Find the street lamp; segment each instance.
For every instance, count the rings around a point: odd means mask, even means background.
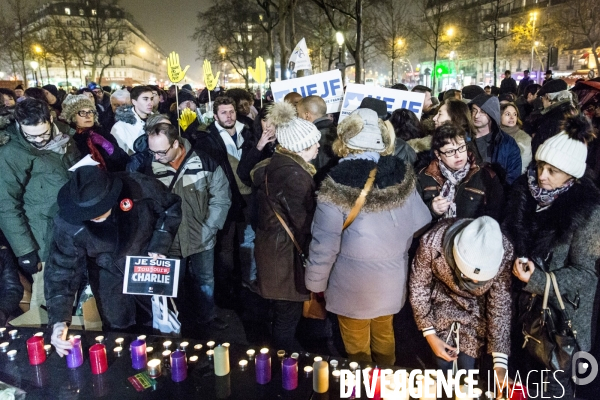
[[[38,85],[37,70],[39,67],[39,63],[35,61],[31,61],[30,64],[31,67],[34,73],[35,84],[36,88]]]
[[[223,88],[225,85],[225,79],[224,68],[225,64],[224,59],[226,51],[227,50],[223,47],[220,48],[220,52],[222,59],[221,69],[222,83]]]
[[[342,85],[344,84],[345,80],[345,66],[342,61],[342,47],[344,43],[344,37],[343,33],[338,31],[337,33],[336,31],[336,40],[338,44],[338,67],[341,71],[342,77]]]
[[[266,60],[267,70],[268,68],[267,78],[268,76],[267,86],[269,86],[270,81],[271,77],[271,73],[270,75],[271,69],[272,61],[270,58]]]
[[[451,36],[450,37],[454,35],[454,29],[453,27],[449,27],[446,32],[447,36]]]
[[[530,68],[533,72],[534,51],[535,47],[535,26],[537,18],[537,12],[535,11],[530,13],[530,18],[532,22],[532,44],[533,42],[531,53],[531,57]]]

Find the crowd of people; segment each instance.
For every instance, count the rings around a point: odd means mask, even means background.
[[[285,349],[299,348],[297,329],[306,300],[323,301],[338,327],[348,358],[385,365],[396,364],[395,315],[408,308],[431,351],[432,365],[445,370],[474,367],[488,357],[502,380],[509,366],[522,370],[550,370],[543,393],[572,399],[574,388],[570,370],[558,374],[534,356],[522,319],[546,291],[552,308],[564,305],[578,350],[590,351],[596,342],[596,292],[600,246],[596,232],[600,224],[600,146],[594,138],[600,126],[600,80],[581,81],[569,90],[565,81],[550,77],[540,86],[526,76],[517,84],[507,70],[499,88],[472,85],[443,92],[436,98],[430,88],[418,84],[411,91],[425,94],[421,117],[404,108],[388,112],[385,101],[365,97],[359,108],[339,122],[321,97],[289,93],[282,102],[274,103],[271,92],[255,95],[243,89],[216,90],[197,93],[189,85],[164,91],[157,86],[139,86],[111,91],[93,83],[69,95],[53,86],[1,91],[4,101],[0,111],[0,227],[4,237],[0,255],[0,325],[5,325],[18,315],[23,289],[19,273],[32,282],[30,309],[46,308],[54,347],[64,355],[72,345],[64,337],[81,293],[90,284],[105,330],[132,330],[152,324],[150,296],[123,295],[123,275],[127,255],[182,259],[177,302],[183,314],[189,312],[194,328],[206,332],[228,329],[228,323],[218,317],[217,308],[238,301],[243,290],[267,299],[273,346]],[[68,170],[87,155],[98,165]],[[551,275],[556,277],[559,292],[547,289]],[[392,89],[409,90],[400,83]]]

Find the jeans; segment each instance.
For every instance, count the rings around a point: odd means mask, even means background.
[[[214,274],[213,270],[214,264],[214,248],[202,252],[190,255],[186,276],[186,280],[190,289],[187,293],[189,301],[197,311],[197,321],[201,323],[210,322],[216,317],[216,313],[214,297]]]
[[[468,355],[463,352],[459,352],[457,362],[457,370],[463,369],[468,370],[476,369],[475,368],[476,359]],[[454,362],[445,360],[436,356],[435,358],[437,369],[443,370],[447,375],[447,371],[452,371]],[[441,399],[452,399],[452,397],[447,397],[443,391]],[[460,383],[463,384],[463,382]]]
[[[282,300],[272,300],[271,306],[273,313],[273,338],[274,344],[278,350],[282,349],[288,351],[298,349],[299,346],[295,339],[296,329],[302,314],[303,303],[301,302],[286,301]]]
[[[393,366],[395,362],[395,340],[393,328],[393,315],[383,316],[372,319],[355,319],[338,315],[341,334],[348,357],[352,361],[375,362],[381,366]]]
[[[243,235],[244,240],[240,247],[241,270],[242,282],[249,285],[250,283],[257,280],[257,269],[254,254],[254,245],[255,233],[250,224],[246,225]]]

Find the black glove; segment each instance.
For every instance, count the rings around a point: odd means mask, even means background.
[[[18,262],[20,267],[26,272],[32,275],[38,272],[38,264],[40,260],[37,254],[37,250],[29,253],[18,258]]]

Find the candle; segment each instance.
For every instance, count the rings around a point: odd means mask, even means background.
[[[229,347],[219,346],[214,349],[214,370],[216,376],[224,376],[230,373],[229,351]]]
[[[169,350],[171,345],[172,345],[172,342],[170,341],[164,341],[163,343],[163,347],[165,350]]]
[[[230,347],[230,343],[226,342],[221,345],[224,347],[230,348],[228,347]]]
[[[4,342],[0,344],[0,352],[7,352],[9,344],[8,342]]]
[[[170,366],[170,359],[171,351],[169,350],[165,350],[162,352],[163,360],[164,364],[166,368],[169,368]]]
[[[355,371],[357,369],[358,365],[358,363],[356,362],[350,362],[349,366],[352,371]]]
[[[96,375],[104,373],[107,369],[108,366],[107,361],[106,349],[105,345],[101,344],[95,344],[89,348],[89,353],[90,357],[90,361],[92,373]]]
[[[246,354],[247,354],[250,360],[252,360],[254,358],[255,354],[255,350],[251,349],[247,350]]]
[[[313,367],[313,390],[317,393],[324,393],[328,391],[329,387],[329,373],[328,362],[320,360],[314,362]]]
[[[77,335],[73,336],[73,338],[77,339],[81,339],[81,335]]]
[[[318,356],[316,356],[313,361],[316,362],[324,360],[321,358],[323,357]]]
[[[152,378],[156,378],[160,376],[161,374],[161,361],[157,359],[153,359],[147,362],[147,370],[148,376]]]
[[[18,334],[18,330],[14,329],[16,330],[13,330],[9,331],[9,335],[11,339],[16,339]]]
[[[202,344],[198,344],[194,345],[194,350],[201,350],[203,346]]]
[[[140,335],[136,338],[139,340],[145,341],[147,337],[146,335]]]
[[[239,364],[241,370],[245,370],[248,364],[248,361],[246,360],[241,360],[240,359]]]
[[[262,350],[261,353],[257,355],[255,359],[256,375],[256,379],[257,383],[262,384],[266,384],[271,381],[271,359],[269,354],[262,353]]]
[[[151,354],[153,351],[154,350],[152,346],[148,346],[147,348],[146,346],[146,352],[149,354]]]
[[[52,346],[49,344],[45,345],[44,344],[44,349],[46,353],[46,355],[50,355],[50,354],[52,350]]]
[[[341,373],[341,372],[337,370],[333,370],[335,371],[332,371],[332,375],[334,378],[334,379],[336,382],[339,381]]]
[[[42,332],[38,332],[34,334],[34,336],[43,337],[44,333]]]
[[[171,353],[171,351],[169,350],[164,350],[162,353],[163,358],[167,358],[170,357]]]
[[[116,357],[120,357],[122,354],[122,350],[124,349],[120,346],[116,346],[118,347],[115,347],[113,351]]]
[[[7,352],[8,359],[11,360],[11,361],[16,359],[17,351],[18,350],[11,350]]]
[[[261,348],[260,351],[261,354],[267,354],[269,353],[269,349],[267,348]]]
[[[189,342],[185,341],[183,342],[181,342],[179,346],[181,351],[186,351],[188,346],[189,346]]]
[[[185,352],[180,351],[176,351],[171,354],[170,358],[171,368],[171,377],[174,382],[181,382],[187,378],[187,362]]]
[[[287,390],[293,390],[297,388],[298,384],[298,363],[296,359],[291,358],[287,358],[282,361],[282,380],[283,388]]]
[[[95,341],[98,343],[102,343],[104,340],[104,336],[97,336],[96,338],[95,336]]]
[[[307,377],[310,376],[310,375],[313,371],[313,367],[311,366],[305,366],[304,369],[305,374]]]
[[[209,360],[213,358],[214,352],[214,350],[208,350],[206,353]]]
[[[338,361],[336,360],[331,360],[330,362],[330,366],[332,367],[334,371],[336,370],[338,365]]]
[[[299,357],[299,353],[295,352],[293,353],[292,353],[290,357],[297,360]]]
[[[4,337],[4,336],[6,332],[6,328],[5,327],[1,327],[3,328],[0,328],[0,337]]]
[[[124,339],[122,338],[117,338],[115,341],[115,342],[118,346],[122,346],[122,345],[124,341]]]
[[[207,342],[207,346],[209,349],[213,349],[215,345],[215,342],[213,341],[209,341]]]
[[[66,356],[67,368],[77,368],[83,364],[83,355],[81,339],[75,338],[70,340],[72,345],[72,349],[68,350],[68,354]]]
[[[279,359],[283,359],[285,357],[286,351],[284,350],[278,350],[277,353],[277,355]]]
[[[196,363],[198,360],[198,356],[194,355],[195,356],[191,356],[189,359],[189,362],[192,363]]]
[[[46,360],[46,354],[44,350],[44,341],[43,337],[37,336],[33,336],[26,341],[26,345],[29,358],[30,365],[38,365],[42,363]]]
[[[130,346],[131,355],[132,363],[132,367],[137,370],[145,369],[147,362],[147,355],[146,342],[139,339],[132,342]]]

